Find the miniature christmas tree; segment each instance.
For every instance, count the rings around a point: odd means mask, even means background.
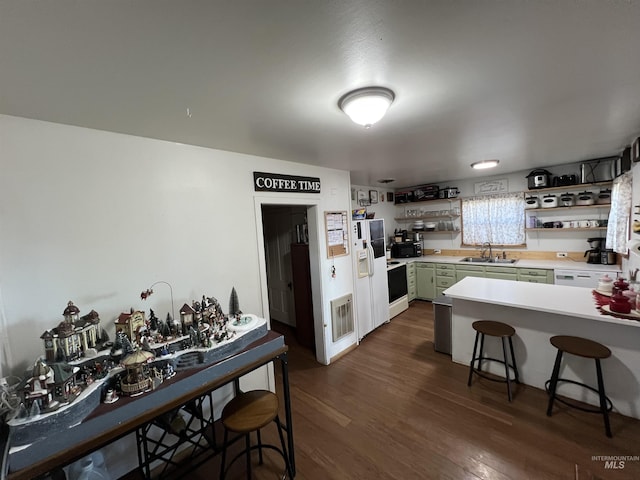
[[[104,344],[108,342],[109,342],[110,339],[108,334],[106,330],[105,329],[101,327],[100,336],[100,343]]]
[[[166,338],[167,337],[171,336],[171,333],[169,325],[165,322],[159,321],[158,330],[161,335]]]
[[[150,309],[150,315],[149,319],[150,325],[150,330],[153,331],[158,331],[158,319],[152,309]]]
[[[229,303],[229,313],[228,311],[229,316],[234,316],[238,313],[240,312],[239,303],[238,297],[236,292],[235,287],[233,287],[231,293]]]
[[[132,344],[126,334],[122,333],[121,336],[122,352],[124,357],[125,356],[134,352],[134,349]]]

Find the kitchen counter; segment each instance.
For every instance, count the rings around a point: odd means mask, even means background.
[[[640,322],[599,314],[590,288],[517,282],[506,280],[466,277],[445,291],[452,299],[452,360],[468,366],[472,356],[475,333],[471,325],[476,320],[488,319],[505,322],[515,328],[514,346],[521,382],[543,389],[551,374],[557,350],[550,344],[549,339],[555,335],[574,335],[600,342],[612,350],[612,356],[602,361],[606,392],[613,403],[615,411],[640,419]],[[595,366],[592,360],[565,354],[561,377],[592,385],[595,381]],[[597,396],[572,384],[563,384],[559,394],[597,405]],[[501,344],[497,339],[488,338],[485,343],[485,357],[502,358]],[[504,377],[504,367],[494,362],[487,362],[487,370]]]
[[[595,304],[591,288],[536,283],[518,282],[507,280],[467,277],[446,290],[445,294],[454,298],[489,304],[493,306],[498,305],[557,315],[563,315],[602,322],[618,324],[633,328],[640,328],[640,321],[627,320],[600,313]]]
[[[397,261],[406,263],[413,262],[442,263],[452,263],[460,265],[475,265],[524,268],[556,269],[575,270],[611,272],[611,271],[620,272],[621,270],[619,265],[613,265],[591,264],[569,260],[536,260],[520,259],[513,263],[486,263],[482,262],[476,263],[472,263],[462,262],[461,260],[467,257],[457,256],[431,255],[423,255],[422,257],[404,258],[393,258],[392,261]],[[475,251],[470,256],[479,256]]]

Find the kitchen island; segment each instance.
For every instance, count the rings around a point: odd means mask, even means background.
[[[553,335],[573,335],[597,341],[611,349],[613,355],[602,362],[606,393],[613,403],[614,411],[640,419],[640,321],[619,318],[599,313],[590,288],[520,282],[497,279],[466,277],[444,292],[453,299],[452,322],[452,361],[468,365],[472,356],[475,332],[471,325],[475,320],[492,320],[504,322],[514,327],[516,331],[513,341],[521,382],[542,389],[551,375],[557,350],[548,341]],[[596,386],[595,366],[593,360],[565,354],[560,377]],[[598,404],[597,396],[591,392],[571,384],[558,385],[558,393],[594,405]],[[498,340],[488,338],[485,342],[485,356],[502,358],[501,344]],[[487,362],[488,371],[504,376],[504,366]]]

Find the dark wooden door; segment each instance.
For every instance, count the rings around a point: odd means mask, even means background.
[[[295,319],[296,329],[296,338],[300,345],[315,351],[315,343],[314,324],[310,270],[309,259],[309,246],[306,244],[292,244],[291,249],[292,271]]]

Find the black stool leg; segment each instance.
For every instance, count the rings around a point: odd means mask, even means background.
[[[513,365],[514,372],[515,376],[515,381],[518,385],[520,383],[519,379],[519,375],[516,363],[516,359],[515,357],[513,345],[511,336],[510,338],[509,336],[509,343]]]
[[[221,461],[220,474],[219,479],[224,480],[225,476],[225,467],[226,455],[228,436],[228,432],[225,427],[224,432],[223,447]]]
[[[555,395],[559,373],[562,356],[563,352],[560,350],[558,350],[550,383],[549,394],[549,401],[547,411],[547,416],[551,416]]]
[[[480,333],[480,348],[478,360],[478,371],[482,371],[482,362],[483,358],[484,346],[485,335],[484,333]]]
[[[261,435],[260,430],[257,430],[258,451],[259,455],[259,464],[262,465],[263,463],[262,446]]]
[[[284,439],[282,425],[278,416],[273,420],[277,423],[278,432],[283,452],[283,455],[287,472],[289,477],[289,479],[293,480],[294,476],[292,470]]]
[[[505,337],[501,337],[502,344],[503,356],[505,367],[505,378],[507,386],[509,403],[512,401],[512,396],[509,371],[509,364],[507,354],[506,346]]]
[[[606,400],[605,390],[603,382],[603,378],[600,361],[597,357],[595,360],[596,364],[597,379],[598,383],[598,388],[600,403],[600,408],[602,412],[604,417],[605,429],[607,437],[612,438],[607,407]]]
[[[250,433],[245,434],[246,456],[246,462],[247,476],[247,480],[251,480],[252,476],[251,469],[251,450]]]
[[[472,357],[470,364],[469,374],[468,379],[468,386],[471,386],[472,376],[474,369],[474,363],[476,356],[477,345],[478,343],[479,332],[476,331],[476,334],[474,343],[474,347]]]

